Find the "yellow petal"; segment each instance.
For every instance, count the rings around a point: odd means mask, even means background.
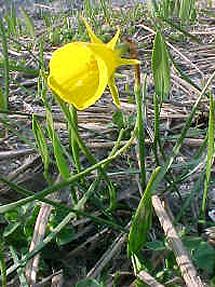
[[[119,96],[118,89],[115,83],[114,75],[113,74],[109,80],[108,85],[110,89],[110,90],[114,103],[117,107],[118,108],[120,109],[120,101]]]
[[[65,45],[64,47],[60,48],[54,52],[50,61],[50,73],[48,79],[48,85],[60,98],[69,103],[74,105],[77,109],[82,110],[87,108],[99,99],[104,91],[108,83],[108,68],[105,62],[88,48],[90,44],[79,42],[76,42]]]
[[[50,73],[48,79],[48,84],[51,89],[61,98],[67,102],[74,105],[76,108],[81,110],[84,109],[95,102],[93,99],[94,96],[98,97],[97,94],[98,87],[100,87],[100,62],[98,65],[98,60],[87,46],[85,43],[78,42],[74,42],[66,45],[59,49],[54,52],[50,61]]]
[[[95,34],[90,26],[85,19],[85,18],[82,17],[82,19],[87,30],[87,31],[92,43],[102,43],[102,42]]]
[[[118,28],[116,33],[114,37],[108,42],[107,46],[112,49],[114,50],[115,47],[119,38],[120,33],[120,29]]]
[[[108,69],[109,78],[113,73],[118,65],[118,62],[120,59],[118,55],[117,51],[111,49],[105,44],[99,44],[89,43],[88,46],[94,54],[96,56],[104,61]]]
[[[137,65],[141,63],[140,61],[136,59],[132,59],[120,58],[119,61],[118,66],[125,65]]]
[[[99,99],[102,95],[103,94],[106,87],[108,83],[109,76],[108,74],[108,70],[106,64],[103,60],[98,59],[97,61],[99,73],[99,84],[96,92],[93,98],[93,103]]]

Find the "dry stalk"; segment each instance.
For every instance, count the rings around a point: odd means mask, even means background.
[[[166,211],[160,199],[157,195],[153,195],[155,196],[152,196],[152,202],[155,212],[158,217],[165,234],[168,242],[174,253],[176,257],[176,261],[179,267],[184,280],[186,284],[186,286],[191,287],[203,287],[204,285],[199,277],[186,249],[185,248],[175,229],[175,228],[172,223],[169,216]]]
[[[137,278],[146,284],[151,287],[163,287],[165,286],[161,284],[154,278],[148,273],[145,271],[141,271],[137,274]]]
[[[44,239],[47,226],[51,212],[53,207],[51,205],[44,203],[42,203],[39,213],[37,217],[34,229],[32,240],[30,245],[29,252],[32,252],[42,241]],[[30,260],[26,266],[25,274],[30,286],[32,286],[37,283],[36,282],[38,269],[39,266],[40,254],[37,254],[31,259]],[[57,192],[51,196],[52,199],[57,197],[59,192]],[[56,183],[60,181],[60,176],[58,176],[57,180],[56,178]]]
[[[51,214],[52,206],[44,203],[41,206],[36,222],[32,239],[29,250],[29,252],[33,251],[42,241],[44,238],[46,229],[50,214]],[[40,254],[38,254],[32,258],[28,263],[26,267],[26,276],[28,281],[31,286],[36,283],[36,280],[38,269],[40,257]]]
[[[116,254],[120,249],[124,243],[127,237],[127,234],[121,233],[119,235],[107,250],[100,259],[90,271],[88,272],[87,277],[94,278],[96,278],[103,269]],[[125,227],[129,229],[130,223]]]

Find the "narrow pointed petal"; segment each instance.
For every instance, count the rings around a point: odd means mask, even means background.
[[[113,99],[114,103],[117,107],[118,108],[120,109],[121,105],[120,102],[118,89],[115,83],[114,74],[109,80],[108,85]]]
[[[123,65],[137,65],[141,63],[139,60],[135,59],[130,59],[120,58],[118,65],[120,66]]]
[[[82,16],[82,19],[87,30],[87,31],[92,43],[102,43],[102,42],[95,34],[90,26],[84,18]]]
[[[114,50],[115,47],[119,38],[120,33],[120,29],[118,28],[116,33],[114,37],[108,42],[107,46],[113,50]]]

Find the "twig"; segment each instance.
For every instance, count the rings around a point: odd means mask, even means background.
[[[37,217],[34,229],[32,240],[30,245],[29,252],[33,251],[43,240],[45,236],[46,229],[52,209],[53,207],[47,203],[43,203],[41,206],[39,213]],[[39,253],[36,255],[30,260],[26,266],[26,271],[25,271],[27,279],[31,286],[35,284],[37,275],[40,257]],[[56,193],[52,195],[52,198],[56,198],[58,195],[63,193],[56,192]],[[60,180],[60,176],[58,176],[56,180],[56,184]]]
[[[153,195],[155,196],[152,196],[152,202],[155,212],[159,219],[161,225],[167,238],[168,242],[172,249],[176,257],[176,261],[181,271],[181,273],[186,284],[186,286],[191,287],[203,287],[204,285],[201,280],[199,276],[198,276],[194,266],[189,257],[189,255],[177,233],[160,199],[157,195]]]
[[[63,270],[60,270],[56,272],[43,279],[41,279],[43,280],[33,285],[32,287],[42,287],[47,286],[47,282],[51,281],[54,277],[59,276],[63,277],[62,276],[63,274]],[[59,287],[59,285],[57,286]]]
[[[154,278],[148,273],[146,271],[142,271],[137,274],[137,278],[148,285],[148,286],[153,287],[163,287],[165,286],[161,284]]]
[[[22,150],[18,150],[4,151],[0,152],[0,160],[7,159],[16,158],[20,157],[24,155],[29,155],[27,154],[35,153],[35,150],[33,149],[20,149]]]
[[[40,209],[36,222],[32,239],[30,246],[29,251],[30,252],[35,249],[36,246],[40,244],[40,243],[43,239],[44,238],[47,225],[52,208],[50,205],[43,203]],[[38,254],[32,258],[28,263],[26,267],[26,276],[31,286],[36,283],[36,280],[39,262],[40,256],[40,254]]]
[[[115,255],[124,243],[126,239],[127,235],[128,234],[121,233],[114,241],[111,245],[92,269],[88,272],[87,277],[94,278],[96,278],[103,269],[108,263]],[[130,222],[126,227],[126,229],[129,228],[130,224]]]

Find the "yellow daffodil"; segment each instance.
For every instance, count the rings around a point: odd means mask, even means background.
[[[85,25],[89,35],[91,42],[72,42],[54,51],[49,64],[50,69],[50,73],[48,77],[48,85],[57,95],[65,101],[75,106],[77,109],[82,110],[87,108],[96,102],[102,95],[107,85],[108,85],[115,104],[120,109],[120,103],[118,90],[115,84],[114,75],[116,68],[122,65],[134,65],[139,63],[139,61],[134,59],[125,59],[120,57],[119,50],[116,50],[115,47],[119,37],[119,28],[114,37],[106,44],[101,41],[94,33],[88,23],[83,19]]]

